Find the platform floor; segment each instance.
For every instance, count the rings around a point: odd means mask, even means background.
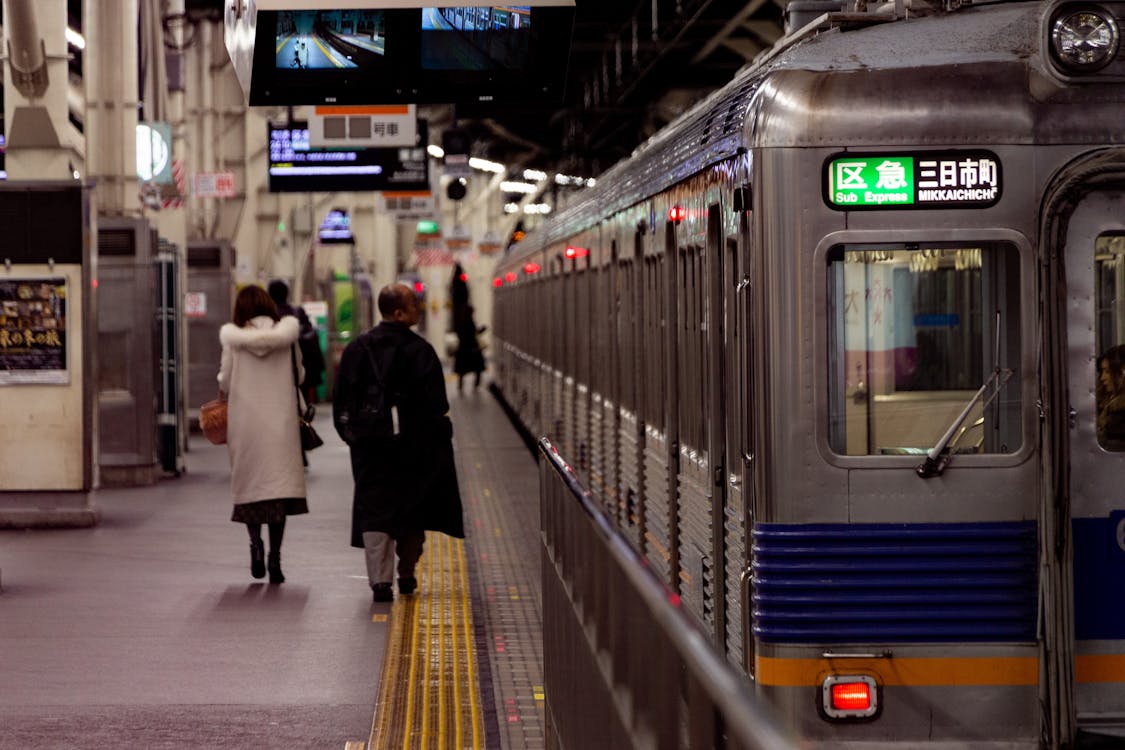
[[[147,487],[101,490],[95,495],[102,521],[94,528],[0,532],[0,749],[70,748],[373,748],[387,645],[396,619],[408,603],[372,605],[360,551],[348,546],[352,486],[346,449],[331,429],[328,405],[322,405],[316,425],[327,444],[309,455],[309,515],[290,518],[283,548],[284,585],[269,585],[250,578],[245,528],[231,522],[226,450],[193,437],[185,475]],[[467,629],[474,639],[480,703],[479,746],[470,740],[461,747],[543,748],[541,605],[539,590],[538,477],[533,459],[493,398],[482,386],[480,392],[450,396],[468,539],[457,545],[466,573]],[[399,747],[439,747],[434,743],[413,739]]]

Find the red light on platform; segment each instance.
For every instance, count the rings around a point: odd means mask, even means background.
[[[564,252],[565,257],[569,259],[573,259],[585,257],[589,256],[590,250],[586,248],[572,246],[567,246]]]
[[[686,217],[687,213],[685,208],[681,206],[674,206],[668,210],[668,219],[674,223],[682,222]]]
[[[493,278],[492,284],[495,288],[499,288],[503,286],[503,280],[499,277]]]
[[[459,274],[459,278],[461,282],[467,282],[468,278],[466,273]]]
[[[510,271],[506,273],[504,278],[507,283],[514,283],[517,278],[516,274]]]
[[[425,286],[423,282],[418,281],[414,283],[414,291],[418,294],[422,294],[425,290]]]
[[[534,274],[540,271],[540,265],[533,262],[529,262],[524,265],[523,269],[526,274]]]

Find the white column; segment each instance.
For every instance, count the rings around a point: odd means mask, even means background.
[[[84,74],[87,104],[85,126],[87,145],[87,176],[97,183],[96,191],[98,211],[102,216],[139,216],[141,212],[136,164],[136,136],[138,96],[138,40],[137,36],[138,0],[84,0],[83,13],[87,42],[84,58]]]

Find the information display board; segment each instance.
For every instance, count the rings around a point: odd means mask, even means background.
[[[1001,162],[991,151],[923,152],[904,154],[838,154],[825,161],[823,180],[825,202],[830,208],[842,210],[913,208],[919,209],[986,208],[994,205],[1000,200],[1002,189]]]

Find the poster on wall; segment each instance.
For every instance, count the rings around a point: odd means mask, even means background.
[[[66,355],[66,278],[0,278],[0,385],[25,384],[69,384]]]

